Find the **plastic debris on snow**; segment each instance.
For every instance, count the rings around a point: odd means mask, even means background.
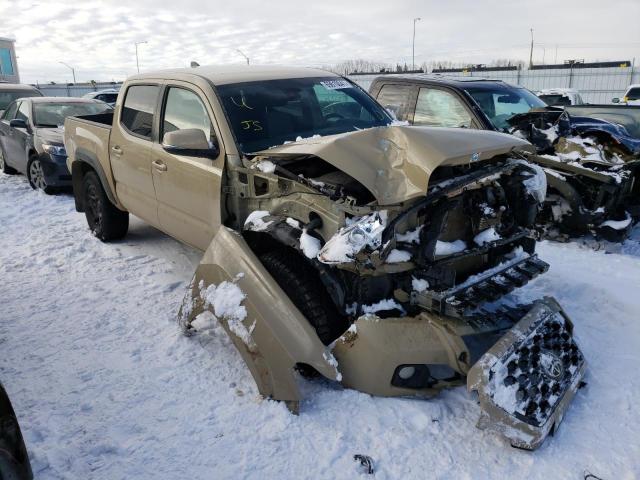
[[[494,227],[491,227],[481,232],[474,237],[474,243],[479,246],[483,246],[484,245],[501,239],[502,237],[496,232]]]
[[[495,266],[477,274],[470,276],[463,282],[456,287],[464,288],[470,285],[483,280],[506,268],[521,261],[531,256],[524,251],[522,247],[516,247],[509,255],[509,259]]]
[[[265,222],[263,217],[269,216],[269,211],[261,211],[257,210],[252,212],[246,219],[244,224],[245,228],[254,231],[262,231],[269,227],[272,223],[272,221]]]
[[[381,246],[382,238],[382,233],[386,227],[387,215],[387,211],[379,211],[360,217],[355,218],[350,221],[347,226],[341,228],[332,238],[327,241],[318,254],[318,258],[322,263],[331,264],[351,262],[357,254],[366,247],[375,250]]]

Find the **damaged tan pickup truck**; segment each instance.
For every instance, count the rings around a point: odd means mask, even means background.
[[[348,387],[381,396],[432,396],[444,388],[464,384],[478,395],[481,412],[480,427],[498,430],[516,447],[535,449],[558,426],[584,375],[585,361],[573,338],[571,321],[555,300],[546,297],[525,305],[514,302],[507,294],[549,269],[535,254],[535,242],[529,233],[547,190],[544,172],[523,160],[522,152],[532,148],[528,142],[495,132],[401,126],[394,123],[388,113],[360,88],[344,78],[320,70],[258,67],[194,68],[137,75],[124,83],[113,114],[66,119],[65,138],[77,209],[85,213],[90,228],[103,242],[125,236],[130,212],[185,243],[205,251],[178,317],[184,332],[194,335],[212,323],[223,326],[246,362],[261,393],[298,411],[300,398],[295,373],[319,373]]]

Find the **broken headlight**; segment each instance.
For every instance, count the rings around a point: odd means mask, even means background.
[[[377,249],[381,246],[382,240],[382,234],[386,226],[387,220],[387,214],[385,210],[378,212],[374,212],[368,215],[351,219],[347,226],[340,229],[332,238],[327,241],[318,254],[318,259],[323,263],[329,264],[346,263],[353,261],[356,255],[366,248],[373,250]]]

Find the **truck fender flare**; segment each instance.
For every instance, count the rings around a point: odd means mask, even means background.
[[[267,271],[240,234],[223,226],[217,232],[205,253],[184,298],[178,316],[178,321],[183,331],[188,334],[194,330],[191,324],[201,314],[207,311],[214,316],[229,336],[248,367],[262,396],[278,400],[285,401],[290,410],[297,414],[301,397],[294,375],[295,364],[308,364],[329,379],[338,380],[340,376],[330,351],[320,340],[313,328]],[[241,304],[246,310],[240,329],[244,335],[238,335],[238,324],[233,325],[223,316],[216,316],[207,294],[211,286],[215,288],[225,282],[234,283],[245,296]]]
[[[86,169],[85,165],[89,165],[90,168],[95,171],[99,178],[103,188],[110,202],[116,206],[120,206],[109,185],[106,175],[102,166],[96,156],[91,152],[85,149],[80,148],[75,151],[74,160],[72,164],[72,183],[76,207],[77,212],[84,212],[84,207],[82,193],[82,185],[84,174]]]

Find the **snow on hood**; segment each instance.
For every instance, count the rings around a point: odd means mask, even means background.
[[[321,158],[358,180],[373,194],[380,205],[387,205],[406,201],[426,194],[430,176],[439,165],[462,165],[490,158],[516,150],[534,152],[532,145],[513,136],[496,132],[453,128],[402,126],[387,126],[299,141],[257,152],[260,159],[268,158],[272,159],[312,155]]]

